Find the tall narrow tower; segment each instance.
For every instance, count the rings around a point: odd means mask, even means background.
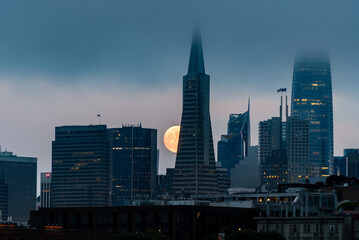
[[[189,62],[188,73],[183,78],[183,109],[181,123],[181,127],[173,181],[173,191],[176,193],[186,192],[187,194],[198,195],[208,195],[218,193],[218,186],[216,170],[213,143],[209,107],[209,95],[210,77],[205,72],[201,39],[199,31],[195,31],[193,37]]]
[[[332,88],[331,69],[330,65],[329,54],[324,52],[307,52],[297,55],[294,66],[293,76],[291,110],[292,116],[309,121],[309,142],[310,176],[315,177],[326,177],[333,174],[334,159],[333,156],[333,115]]]

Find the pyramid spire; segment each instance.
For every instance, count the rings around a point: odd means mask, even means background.
[[[250,110],[250,96],[248,99],[248,110],[247,110],[249,114]]]
[[[193,34],[191,50],[189,64],[188,70],[188,74],[193,73],[205,73],[202,44],[201,39],[201,35],[199,29],[195,29],[194,33]]]

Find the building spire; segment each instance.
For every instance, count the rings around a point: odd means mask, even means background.
[[[193,73],[205,73],[202,44],[201,39],[201,35],[199,29],[195,29],[193,34],[191,50],[189,64],[188,70],[188,74]]]

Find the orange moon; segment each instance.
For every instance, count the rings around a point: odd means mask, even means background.
[[[178,141],[179,140],[180,126],[172,126],[166,131],[163,138],[164,144],[168,150],[174,153],[177,153]]]

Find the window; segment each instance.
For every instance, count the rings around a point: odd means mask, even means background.
[[[297,225],[295,224],[291,224],[290,227],[290,232],[294,233],[297,232]]]
[[[338,224],[329,224],[329,231],[332,232],[338,232]]]
[[[314,232],[320,232],[320,225],[318,224],[314,224]]]
[[[266,225],[265,224],[261,224],[260,227],[260,231],[266,231]]]
[[[304,224],[304,232],[306,233],[310,233],[311,231],[311,225],[309,224]]]

